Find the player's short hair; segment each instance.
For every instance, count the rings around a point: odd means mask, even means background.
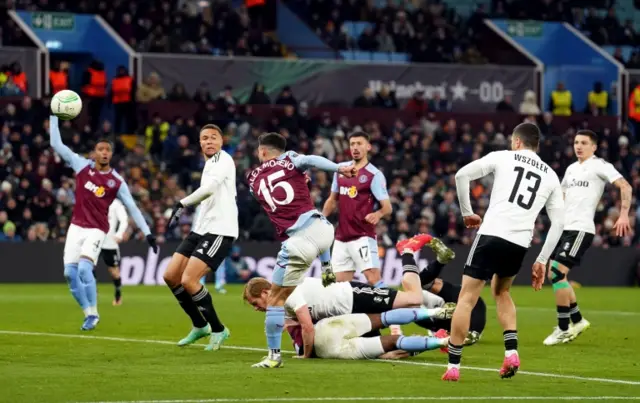
[[[278,133],[272,132],[270,133],[266,133],[262,134],[259,138],[259,145],[261,146],[270,147],[282,151],[286,150],[286,138]]]
[[[199,133],[201,134],[204,131],[209,129],[214,130],[216,130],[221,136],[223,132],[220,127],[214,124],[204,124],[206,125],[202,126]]]
[[[349,134],[348,138],[349,142],[352,138],[363,138],[368,142],[370,142],[370,138],[369,134],[363,131],[358,131],[360,130],[356,131],[355,131]]]
[[[576,133],[576,137],[577,135],[588,136],[593,144],[597,144],[598,142],[598,137],[596,133],[590,130],[580,130]]]
[[[540,142],[541,134],[538,126],[532,123],[521,123],[513,130],[513,135],[518,137],[521,140],[525,147],[535,150],[538,148]]]
[[[260,277],[253,278],[245,285],[243,293],[243,300],[248,302],[249,297],[255,298],[259,298],[264,290],[271,290],[271,283],[264,278]]]
[[[109,144],[112,150],[114,149],[114,145],[113,141],[110,138],[104,137],[100,138],[99,138],[95,144],[94,149],[98,146],[97,145],[101,143],[105,143]]]

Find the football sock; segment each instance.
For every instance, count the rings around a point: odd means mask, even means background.
[[[505,351],[505,355],[508,356],[514,353],[517,353],[518,341],[517,330],[507,330],[503,332]]]
[[[463,346],[461,345],[455,345],[450,342],[448,344],[448,358],[449,368],[455,367],[459,368],[460,366],[462,350]]]
[[[97,306],[97,286],[95,277],[93,271],[94,266],[93,262],[87,259],[81,258],[78,264],[78,275],[85,291],[85,294],[91,311],[90,315],[98,315]]]
[[[557,311],[558,325],[559,329],[563,331],[567,331],[569,329],[570,313],[570,307],[568,306],[557,306]]]
[[[577,302],[570,304],[570,312],[569,310],[571,322],[575,324],[579,322],[583,319],[579,308]]]
[[[121,278],[116,278],[118,279],[113,279],[113,283],[115,288],[115,299],[118,300],[120,299],[121,295],[121,284],[122,286]]]
[[[412,323],[416,321],[427,319],[431,316],[434,310],[423,308],[401,308],[381,313],[381,318],[382,324],[386,327],[393,325],[402,325]]]
[[[419,336],[400,336],[396,343],[396,348],[409,352],[421,352],[435,349],[441,347],[441,342],[438,338]]]
[[[428,266],[419,273],[422,285],[426,285],[432,282],[437,278],[438,278],[441,272],[445,265],[439,262],[435,258],[429,262]],[[415,260],[412,255],[411,257],[415,265]],[[403,255],[403,266],[404,264],[404,257],[407,255]]]
[[[226,274],[224,265],[221,265],[215,272],[215,284],[216,288],[221,288],[225,285],[226,281]]]
[[[203,328],[207,326],[207,321],[199,311],[197,305],[193,301],[190,295],[186,291],[182,285],[172,289],[171,290],[175,297],[178,301],[181,307],[184,311],[190,318],[192,322],[193,327],[199,328]]]
[[[320,254],[319,258],[322,266],[324,267],[330,264],[331,258],[330,251],[331,250],[327,249]]]
[[[78,264],[65,264],[64,271],[64,276],[68,284],[70,291],[72,295],[79,305],[84,311],[88,310],[89,306],[88,300],[87,300],[84,288],[79,278],[78,271]]]
[[[279,360],[281,347],[283,328],[284,330],[285,314],[284,307],[278,306],[269,306],[266,311],[265,330],[267,338],[268,347],[270,351],[270,358]]]
[[[213,305],[211,296],[206,288],[203,286],[197,293],[192,296],[193,301],[197,307],[211,327],[212,332],[217,333],[221,332],[225,329],[218,317]]]

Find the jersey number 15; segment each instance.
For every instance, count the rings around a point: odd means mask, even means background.
[[[517,165],[514,169],[517,174],[517,178],[508,200],[511,204],[515,201],[517,205],[527,210],[531,209],[534,202],[541,183],[541,177],[534,172],[528,171],[525,172],[525,168]],[[528,197],[525,202],[525,195],[519,192],[523,176],[529,181],[533,181],[532,185],[527,187]]]
[[[278,205],[288,205],[294,200],[294,189],[288,182],[282,181],[274,183],[274,181],[286,175],[285,172],[281,170],[268,175],[266,179],[262,179],[259,184],[258,194],[262,196],[271,209],[272,213],[276,211]],[[272,194],[277,188],[281,188],[285,192],[285,196],[284,200],[279,200],[273,197]]]

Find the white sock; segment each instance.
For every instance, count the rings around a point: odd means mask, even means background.
[[[92,314],[91,307],[90,307],[83,309],[83,312],[85,316],[86,317],[90,316]]]
[[[447,368],[450,369],[457,368],[455,369],[460,369],[460,364],[453,364],[449,363]]]
[[[98,311],[97,306],[92,306],[94,307],[90,307],[92,314],[92,315],[99,316],[98,313]]]
[[[516,350],[506,350],[505,353],[505,357],[509,357],[515,354],[516,355],[518,355],[518,351]]]

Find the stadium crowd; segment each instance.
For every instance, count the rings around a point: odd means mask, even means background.
[[[7,15],[7,11],[14,8],[33,11],[60,11],[87,14],[97,14],[104,18],[132,49],[140,52],[210,54],[219,54],[233,56],[283,57],[283,50],[279,42],[256,25],[245,6],[234,9],[230,1],[216,1],[203,8],[197,1],[185,0],[115,1],[99,1],[27,0],[5,0],[0,8],[2,44],[6,46],[33,46],[32,42]]]
[[[289,138],[289,147],[302,153],[320,154],[339,162],[349,158],[348,136],[353,130],[362,129],[371,134],[373,148],[370,160],[386,174],[394,212],[393,217],[377,226],[381,245],[390,246],[398,239],[417,232],[424,232],[443,237],[450,243],[468,244],[472,241],[470,232],[463,227],[455,192],[454,173],[464,164],[491,151],[509,147],[508,128],[498,123],[487,122],[481,131],[472,131],[470,125],[452,120],[439,122],[432,113],[417,122],[396,121],[392,127],[385,127],[374,121],[355,128],[346,117],[328,115],[310,116],[306,105],[289,93],[282,112],[266,120],[257,119],[249,105],[228,105],[224,108],[211,108],[212,103],[204,103],[196,116],[179,116],[171,121],[164,121],[158,116],[152,116],[140,126],[137,144],[131,149],[126,148],[107,120],[99,128],[76,127],[69,121],[62,125],[63,140],[75,151],[89,154],[95,139],[106,135],[115,138],[114,167],[124,176],[161,241],[181,238],[189,231],[192,215],[185,215],[176,231],[167,231],[167,219],[175,200],[198,186],[198,175],[203,163],[198,150],[198,127],[206,122],[216,122],[224,128],[226,142],[225,149],[232,154],[237,164],[241,238],[260,241],[273,240],[274,233],[269,221],[247,190],[243,175],[258,162],[254,155],[258,136],[265,131],[277,131]],[[7,105],[0,114],[0,237],[4,241],[64,239],[73,205],[73,174],[51,150],[48,143],[48,99],[36,103],[26,96],[20,103]],[[634,187],[634,195],[640,190],[640,147],[627,129],[623,128],[621,132],[601,131],[598,155],[612,162]],[[574,158],[572,146],[573,128],[565,133],[556,133],[552,116],[547,114],[538,122],[545,136],[541,156],[561,175]],[[598,207],[596,245],[608,246],[629,245],[638,241],[638,235],[620,240],[611,231],[619,207],[617,190],[609,189]],[[312,197],[320,209],[330,191],[331,177],[321,172],[312,172]],[[491,187],[489,181],[478,181],[472,189],[474,202],[479,213],[487,206]],[[537,227],[534,243],[542,243],[548,223],[542,218]],[[640,216],[634,204],[635,223]]]

